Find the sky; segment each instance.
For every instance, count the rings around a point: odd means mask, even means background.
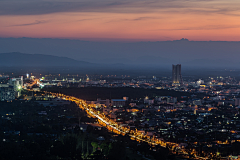
[[[72,39],[96,41],[168,41],[186,38],[192,41],[240,41],[240,0],[0,0],[0,37],[5,38],[13,37],[49,38]]]

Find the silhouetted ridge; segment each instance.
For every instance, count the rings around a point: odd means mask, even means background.
[[[0,53],[0,66],[78,66],[91,64],[91,63],[83,61],[79,61],[69,58],[65,57],[61,57],[49,55],[37,54],[28,54],[16,52],[11,52],[13,53]]]

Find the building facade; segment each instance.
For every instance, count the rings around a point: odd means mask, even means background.
[[[182,85],[183,81],[182,83],[181,67],[181,64],[176,64],[178,65],[172,65],[172,85]]]
[[[126,101],[123,99],[112,99],[111,101],[111,105],[114,107],[122,107],[126,105]]]

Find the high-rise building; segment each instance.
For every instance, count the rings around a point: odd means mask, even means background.
[[[181,67],[181,64],[176,64],[178,65],[172,65],[172,84],[175,85],[181,85],[182,83]]]

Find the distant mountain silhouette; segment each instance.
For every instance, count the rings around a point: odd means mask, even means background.
[[[164,67],[171,69],[172,64],[181,63],[184,68],[184,66],[193,67],[203,67],[230,68],[240,68],[240,62],[238,61],[240,58],[240,42],[214,41],[192,41],[185,38],[179,40],[169,41],[162,41],[150,42],[144,41],[138,42],[116,41],[90,41],[76,40],[62,39],[40,38],[0,38],[0,53],[6,53],[18,51],[19,52],[26,53],[43,54],[70,58],[75,60],[91,62],[98,65],[94,67],[95,71],[100,65],[108,69],[113,69],[113,66],[117,66],[128,69],[132,66],[132,67],[145,69],[147,67],[153,67],[157,68]],[[71,65],[76,63],[74,62],[69,64]],[[117,65],[111,65],[112,64],[119,64]]]
[[[37,54],[30,54],[15,52],[11,52],[13,53],[0,53],[0,66],[42,66],[75,66],[90,65],[93,64],[88,62],[82,61],[80,61],[65,57],[61,57],[49,55]]]

